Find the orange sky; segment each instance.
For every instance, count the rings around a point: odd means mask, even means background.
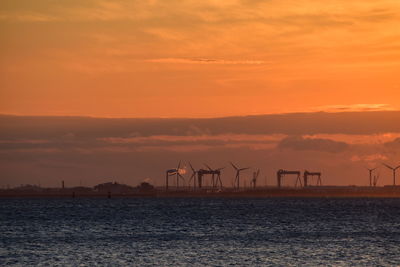
[[[246,0],[161,1],[155,0],[122,1],[86,0],[34,0],[1,0],[0,8],[0,113],[39,115],[82,115],[120,117],[202,117],[340,109],[400,109],[400,16],[397,11],[400,7],[399,0],[336,0],[324,1],[302,0],[272,0],[268,1]]]

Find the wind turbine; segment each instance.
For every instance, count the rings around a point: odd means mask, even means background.
[[[380,176],[380,175],[379,171],[377,175],[374,175],[373,184],[374,187],[376,187],[378,181]]]
[[[240,185],[240,172],[246,170],[250,168],[250,167],[243,168],[239,168],[236,166],[231,162],[230,163],[232,166],[236,171],[235,181],[237,189],[239,189]]]
[[[181,161],[179,161],[177,168],[167,170],[166,173],[166,190],[168,190],[169,186],[168,181],[169,183],[169,176],[177,175],[176,176],[176,186],[178,189],[179,185],[179,178],[183,179],[184,182],[184,178],[180,173],[181,168],[180,170]]]
[[[196,186],[196,178],[195,180],[197,172],[193,167],[191,163],[189,162],[190,167],[192,171],[192,174],[190,178],[188,183],[190,188],[190,184],[193,178],[194,183],[193,184],[193,186],[194,190]]]
[[[179,179],[180,177],[183,181],[183,183],[185,183],[185,179],[184,178],[180,173],[181,168],[180,170],[181,161],[179,161],[179,162],[176,173],[176,184],[178,189],[179,187]]]
[[[384,163],[382,163],[382,164],[393,171],[393,186],[397,185],[396,184],[396,171],[399,167],[400,169],[400,165],[396,166],[398,167],[393,167],[388,165]]]
[[[366,168],[369,172],[369,182],[371,188],[372,185],[372,172],[378,168],[376,167],[371,169],[370,168]]]

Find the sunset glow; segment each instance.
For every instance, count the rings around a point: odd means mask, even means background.
[[[219,1],[210,0],[200,1],[124,1],[120,0],[58,1],[41,0],[37,1],[5,0],[0,3],[1,40],[0,45],[0,113],[26,115],[83,115],[109,117],[209,117],[306,111],[363,109],[386,110],[399,109],[400,89],[400,16],[397,11],[400,7],[398,0],[314,1],[305,0],[295,1],[288,0],[258,1],[243,0]]]

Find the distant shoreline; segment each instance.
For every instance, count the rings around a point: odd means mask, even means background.
[[[204,191],[166,191],[156,190],[149,192],[121,193],[105,192],[74,192],[61,190],[58,192],[26,192],[6,191],[0,192],[0,198],[88,198],[400,198],[400,186],[396,187],[381,187],[373,188],[367,187],[319,188],[315,187],[311,188],[302,188],[298,189],[294,188],[277,188],[235,191],[229,191],[215,192],[203,190]]]

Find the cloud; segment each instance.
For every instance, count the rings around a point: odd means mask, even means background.
[[[368,135],[392,133],[396,137],[395,133],[400,133],[400,124],[392,123],[400,120],[400,111],[378,111],[376,112],[352,112],[330,113],[300,113],[217,118],[203,119],[162,119],[158,118],[148,119],[133,119],[75,117],[45,117],[5,116],[0,116],[0,140],[32,140],[36,139],[51,140],[56,140],[67,135],[72,139],[81,140],[94,140],[104,138],[124,138],[158,136],[159,140],[163,136],[198,136],[199,140],[203,136],[211,136],[215,139],[232,138],[245,139],[252,135],[254,139],[272,135],[282,135],[299,136],[306,135],[311,136],[319,134],[333,134]],[[129,139],[123,139],[120,141],[129,141]]]
[[[332,105],[320,106],[312,108],[312,110],[316,111],[333,112],[341,112],[362,111],[384,111],[397,110],[388,104],[352,104],[350,105]]]
[[[257,65],[264,64],[268,63],[266,61],[258,60],[228,60],[220,59],[198,58],[157,58],[155,59],[150,59],[144,60],[145,62],[158,63],[163,63],[184,64],[211,64],[232,65]]]
[[[394,141],[395,139],[400,137],[400,133],[381,133],[377,134],[366,134],[362,135],[354,134],[348,135],[350,134],[323,134],[307,135],[303,135],[304,138],[315,139],[327,139],[335,141],[343,142],[354,145],[357,144],[383,144],[389,142]]]
[[[285,137],[285,135],[248,135],[227,134],[223,135],[171,136],[164,135],[160,136],[115,137],[95,138],[97,137],[87,138],[65,135],[46,140],[37,139],[29,140],[0,140],[0,150],[11,152],[41,151],[54,152],[73,150],[79,153],[84,153],[88,154],[100,151],[128,152],[139,151],[162,151],[166,150],[175,151],[186,151],[209,150],[220,148],[236,148],[240,147],[260,150],[261,149],[271,149],[275,147],[278,141]]]
[[[284,139],[280,142],[278,146],[279,148],[297,150],[309,150],[326,152],[335,153],[342,152],[348,148],[349,146],[347,143],[334,141],[327,139],[313,139],[294,136],[295,137],[289,137]]]
[[[218,134],[216,135],[189,135],[179,136],[157,135],[146,137],[131,137],[123,138],[119,137],[101,138],[100,140],[110,143],[115,144],[128,144],[137,143],[135,144],[160,142],[167,143],[198,143],[205,142],[216,141],[224,143],[247,142],[275,142],[279,141],[285,137],[285,135],[278,134],[274,135],[259,135],[237,134]]]
[[[361,162],[359,161],[368,162],[374,162],[386,160],[389,158],[385,155],[381,154],[369,154],[367,155],[353,155],[350,160],[353,162]]]
[[[400,138],[396,138],[395,140],[388,142],[387,142],[383,145],[385,145],[385,147],[392,149],[396,149],[400,150]]]

